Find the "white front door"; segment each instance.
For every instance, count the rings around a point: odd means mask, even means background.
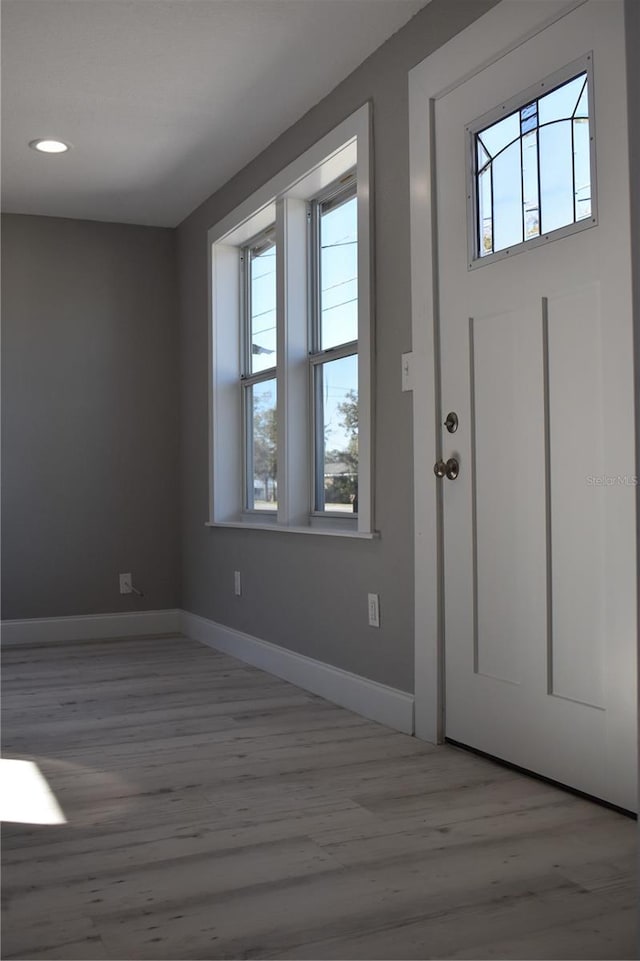
[[[629,809],[636,804],[636,565],[635,552],[633,380],[627,134],[623,8],[618,0],[591,0],[523,42],[436,101],[434,121],[442,413],[456,412],[460,424],[454,434],[441,426],[442,457],[459,461],[459,477],[434,481],[442,486],[444,543],[445,736]],[[484,137],[494,172],[479,185],[479,216],[467,176],[479,117],[495,121],[514,112],[513,98],[526,91],[523,107],[555,86],[548,78],[578,75],[586,63],[591,71],[587,102],[545,103],[515,117],[517,145],[506,155],[502,147],[514,136],[495,129]],[[517,244],[522,233],[549,232],[567,216],[567,203],[588,228],[543,242]],[[597,191],[589,182],[588,146],[581,139],[586,128],[595,139]],[[510,215],[516,172],[521,181],[522,226]],[[590,121],[545,127],[564,111],[569,118],[588,113]],[[493,245],[502,248],[501,257],[472,258]],[[528,149],[538,153],[537,165],[526,160]],[[521,137],[538,123],[537,134]]]

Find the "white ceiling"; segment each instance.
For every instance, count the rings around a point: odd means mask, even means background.
[[[2,204],[7,212],[174,226],[340,82],[379,45],[406,22],[429,0],[2,0]],[[41,155],[28,148],[28,142],[39,137],[59,138],[74,144],[68,155]]]

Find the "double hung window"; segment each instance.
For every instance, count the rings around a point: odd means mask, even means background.
[[[317,533],[372,537],[371,454],[371,387],[369,107],[363,107],[210,231],[210,350],[211,475],[209,524],[255,527]]]

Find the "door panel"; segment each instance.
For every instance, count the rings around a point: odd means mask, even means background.
[[[548,332],[545,360],[548,366],[549,444],[548,456],[550,484],[549,495],[551,511],[548,556],[551,578],[549,601],[551,609],[550,640],[550,691],[553,695],[576,700],[595,707],[604,708],[604,674],[606,626],[604,615],[606,572],[604,568],[606,488],[594,485],[596,478],[606,477],[603,414],[605,407],[602,385],[602,361],[603,351],[599,284],[591,284],[572,292],[548,300]]]
[[[523,532],[518,529],[520,520],[530,514],[536,479],[539,485],[542,435],[539,409],[531,404],[540,376],[539,366],[529,365],[529,359],[540,354],[540,334],[526,310],[515,311],[470,320],[471,391],[470,427],[472,434],[472,490],[475,536],[475,660],[478,673],[517,684],[521,683],[524,650],[529,641],[522,619],[526,611],[528,623],[535,629],[536,612],[530,608],[531,586],[536,583],[536,551],[522,552],[519,547]]]
[[[442,411],[456,411],[461,422],[455,435],[442,428],[442,457],[460,460],[458,479],[442,481],[444,534],[445,735],[622,806],[635,807],[636,623],[633,384],[623,8],[619,0],[591,0],[435,101],[435,122]],[[466,165],[470,154],[465,125],[592,50],[594,69],[590,126],[596,130],[598,223],[590,229],[468,269]]]

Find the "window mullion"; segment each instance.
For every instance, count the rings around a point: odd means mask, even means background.
[[[286,284],[289,271],[287,262],[289,254],[287,239],[286,208],[286,201],[282,198],[276,202],[276,247],[278,251],[276,290],[277,360],[276,371],[277,393],[277,466],[278,488],[278,524],[289,524],[289,493],[288,460],[289,451],[288,440],[288,417],[289,395],[287,377],[287,345],[286,322],[287,300]]]
[[[251,334],[251,253],[249,247],[244,247],[241,252],[240,317],[240,360],[239,365],[241,377],[240,381],[242,437],[242,491],[241,510],[253,509],[253,437],[252,422],[250,416],[250,399],[252,385],[244,382],[245,376],[251,372],[250,354]]]
[[[309,509],[309,477],[310,469],[308,419],[309,404],[307,359],[309,347],[308,307],[309,303],[308,272],[308,226],[306,201],[296,198],[284,198],[277,202],[276,223],[276,236],[280,251],[277,288],[278,320],[278,483],[279,487],[278,524],[301,526],[308,523]]]
[[[320,509],[318,501],[323,495],[321,483],[322,464],[320,426],[322,422],[322,397],[319,385],[318,371],[314,365],[314,358],[320,350],[321,337],[320,322],[321,261],[320,250],[320,226],[319,203],[316,198],[309,205],[308,255],[309,311],[308,410],[308,435],[310,439],[310,464],[308,489],[309,505],[312,512]]]

